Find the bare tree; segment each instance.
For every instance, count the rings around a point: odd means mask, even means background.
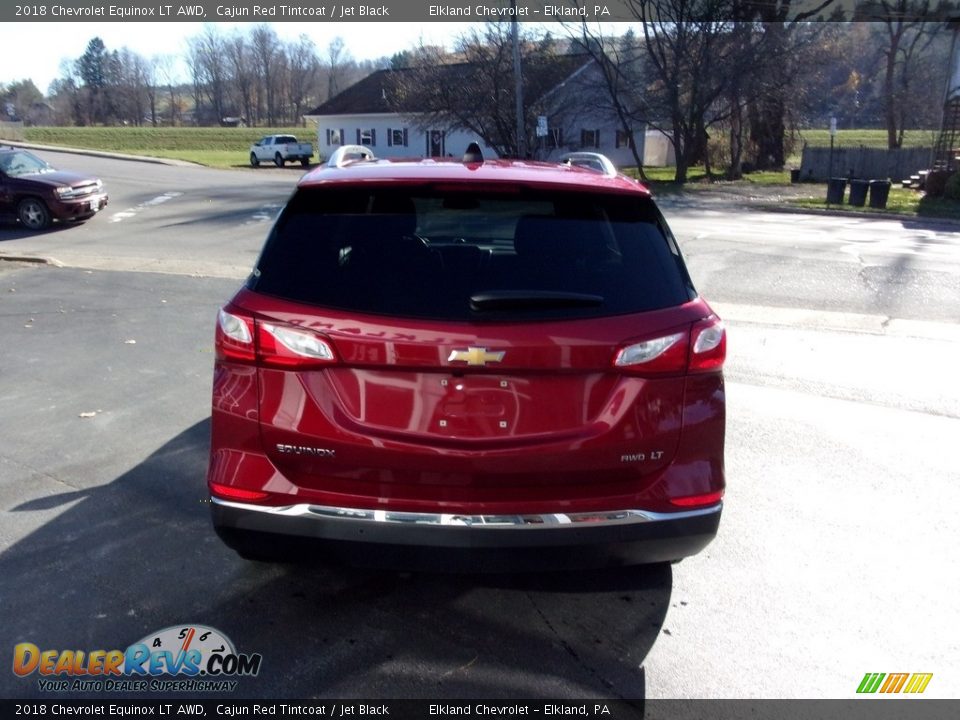
[[[201,34],[188,39],[188,52],[192,75],[194,79],[195,97],[197,104],[196,113],[200,115],[200,104],[201,94],[206,95],[212,108],[213,119],[218,123],[225,115],[225,104],[229,75],[225,39],[215,25],[207,24]],[[202,117],[197,120],[202,122]]]
[[[332,97],[339,93],[345,86],[343,79],[344,69],[352,60],[344,42],[343,38],[338,36],[333,39],[329,44],[327,49],[328,71],[328,80],[327,97]]]
[[[26,80],[16,81],[7,86],[0,85],[0,113],[4,114],[5,106],[11,106],[17,119],[29,120],[31,108],[34,104],[42,101],[44,97],[32,80]]]
[[[775,19],[757,21],[757,4],[763,13],[769,9],[769,4],[751,2],[737,7],[741,17],[731,25],[730,38],[735,66],[730,78],[729,91],[730,163],[727,173],[729,180],[742,177],[742,164],[749,145],[752,152],[752,164],[755,169],[782,168],[785,162],[786,120],[789,98],[803,69],[815,60],[804,53],[805,46],[817,33],[812,32],[805,36],[795,32],[798,23]],[[785,0],[777,7],[783,18],[789,7],[789,0]]]
[[[289,61],[289,92],[292,117],[293,122],[299,122],[305,107],[311,97],[315,97],[315,89],[319,74],[319,64],[315,44],[307,35],[301,35],[295,43],[290,44],[287,54]]]
[[[125,47],[110,55],[108,78],[108,85],[111,108],[116,120],[137,126],[142,125],[147,115],[150,98],[150,87],[152,83],[149,66],[145,58]],[[155,125],[155,109],[153,119]]]
[[[171,54],[155,55],[152,61],[156,82],[161,83],[166,87],[169,122],[171,126],[179,124],[182,120],[182,99],[179,88],[178,79],[175,68],[175,58]]]
[[[730,77],[741,69],[731,66],[732,56],[728,22],[732,14],[732,5],[726,0],[629,0],[632,11],[642,23],[647,60],[646,66],[648,102],[652,117],[669,131],[676,158],[675,182],[686,182],[689,167],[706,156],[707,128],[725,117],[729,104],[722,101],[729,95]]]
[[[254,98],[256,79],[254,57],[252,49],[246,37],[237,31],[226,43],[226,51],[232,80],[234,103],[248,124],[255,121],[254,108],[255,102]]]
[[[899,148],[902,144],[913,70],[919,56],[929,47],[932,36],[928,24],[922,20],[930,8],[929,0],[879,0],[875,10],[881,21],[884,40],[883,113],[889,149]]]
[[[77,71],[77,62],[67,59],[62,59],[59,66],[60,77],[52,82],[47,92],[54,109],[54,117],[57,125],[81,125],[83,116],[82,97],[80,89],[80,81]]]
[[[158,106],[158,95],[159,91],[156,68],[152,61],[138,55],[139,61],[141,68],[141,76],[144,83],[144,89],[149,107],[150,122],[153,127],[157,127],[159,123]]]
[[[414,66],[394,72],[384,93],[389,104],[398,112],[409,112],[410,120],[423,129],[461,129],[473,132],[503,157],[516,157],[519,147],[534,147],[535,117],[548,111],[547,93],[589,60],[583,55],[564,55],[557,52],[550,38],[526,34],[521,43],[524,138],[517,138],[514,96],[514,74],[509,23],[486,23],[482,30],[473,29],[458,39],[452,55],[438,48],[421,46],[413,56]]]
[[[199,43],[187,41],[187,64],[189,69],[191,84],[191,93],[193,100],[193,124],[199,125],[203,116],[204,94],[204,75],[202,63],[202,50]]]
[[[258,113],[262,118],[264,112],[267,124],[272,126],[276,123],[278,85],[280,70],[281,57],[283,53],[280,41],[274,30],[269,25],[258,25],[252,30],[251,41],[258,82],[257,101]]]
[[[593,105],[610,111],[616,117],[621,130],[629,140],[629,147],[633,155],[640,178],[646,180],[643,168],[643,161],[633,140],[636,130],[645,127],[648,110],[644,101],[639,42],[631,30],[619,38],[610,38],[604,34],[600,25],[593,27],[585,19],[578,25],[568,25],[568,30],[578,37],[584,51],[594,61],[602,84],[588,98],[580,97]]]

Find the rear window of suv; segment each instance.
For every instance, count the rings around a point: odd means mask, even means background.
[[[398,317],[473,321],[578,318],[643,312],[682,304],[695,296],[677,247],[653,201],[645,196],[535,190],[522,187],[394,186],[305,187],[296,191],[274,227],[248,285],[255,291],[316,306]]]

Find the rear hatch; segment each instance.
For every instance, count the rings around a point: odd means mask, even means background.
[[[443,505],[456,510],[562,503],[633,494],[671,460],[679,442],[690,331],[710,312],[695,296],[675,244],[651,200],[643,194],[577,194],[514,186],[478,191],[468,185],[301,187],[278,221],[249,284],[228,310],[251,321],[259,357],[260,423],[266,453],[285,477],[315,501],[349,496],[354,504],[415,510]]]

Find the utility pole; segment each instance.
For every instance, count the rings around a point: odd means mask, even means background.
[[[515,84],[516,147],[517,157],[521,159],[525,158],[525,133],[523,111],[523,93],[517,13],[517,0],[511,0],[511,20],[513,65]]]

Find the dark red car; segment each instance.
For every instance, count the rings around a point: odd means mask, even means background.
[[[0,214],[14,214],[23,226],[31,230],[41,230],[49,227],[53,220],[68,221],[80,221],[88,219],[108,205],[108,197],[99,178],[70,172],[59,171],[28,151],[11,147],[0,147]]]
[[[220,312],[217,326],[209,483],[214,527],[222,539],[246,558],[283,558],[292,547],[351,554],[365,548],[378,558],[451,559],[465,570],[492,567],[570,567],[679,560],[704,548],[717,533],[724,488],[724,326],[691,284],[675,240],[646,188],[625,176],[569,165],[479,159],[479,150],[457,160],[388,161],[371,159],[369,149],[346,147],[324,167],[305,176],[275,224],[249,281]]]

